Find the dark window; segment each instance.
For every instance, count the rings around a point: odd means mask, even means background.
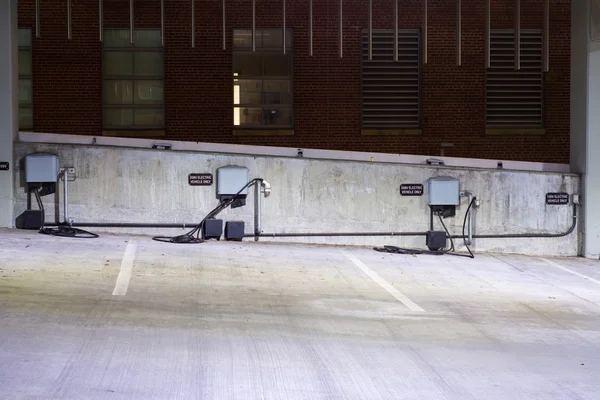
[[[542,55],[543,43],[541,31],[525,30],[521,32],[521,70],[515,70],[515,36],[513,30],[492,30],[490,40],[491,60],[491,68],[487,69],[486,82],[487,95],[486,108],[486,123],[488,128],[543,128],[543,86]]]
[[[134,30],[134,44],[130,44],[130,30],[105,30],[103,45],[103,121],[104,129],[164,129],[164,100],[163,96],[164,74],[164,60],[161,42],[160,30]]]
[[[420,56],[420,39],[418,30],[400,30],[398,37],[398,61],[394,61],[394,30],[373,30],[372,41],[372,61],[368,57],[368,31],[363,29],[362,40],[362,129],[409,128],[419,128]]]

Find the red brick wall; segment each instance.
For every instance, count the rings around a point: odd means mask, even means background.
[[[440,155],[440,143],[454,143],[455,147],[445,150],[447,156],[558,162],[569,162],[570,0],[551,0],[551,70],[545,78],[545,136],[485,136],[484,0],[463,0],[463,67],[455,65],[455,2],[450,0],[429,0],[429,63],[422,68],[421,114],[423,134],[419,136],[360,136],[361,81],[360,30],[367,26],[367,0],[344,0],[344,58],[338,59],[338,0],[314,0],[314,56],[310,57],[308,51],[308,0],[287,0],[287,25],[294,30],[294,107],[295,135],[282,137],[232,136],[232,68],[231,45],[233,27],[251,27],[251,0],[227,0],[227,51],[221,49],[221,0],[196,0],[196,48],[191,48],[190,26],[191,4],[190,0],[165,0],[165,118],[167,139],[413,154]],[[34,123],[36,132],[102,135],[101,46],[98,29],[98,1],[72,0],[72,41],[67,40],[67,8],[65,0],[46,0],[41,2],[41,38],[33,38]],[[106,28],[129,28],[129,2],[125,0],[104,0],[104,24]],[[160,28],[160,0],[135,0],[135,27]],[[257,0],[257,27],[281,27],[281,0]],[[422,0],[400,0],[400,28],[421,28]],[[492,28],[511,28],[514,11],[514,0],[492,0]],[[522,28],[541,29],[543,22],[542,0],[522,0]],[[374,28],[393,28],[393,0],[374,0]],[[35,27],[35,0],[19,0],[19,27]]]

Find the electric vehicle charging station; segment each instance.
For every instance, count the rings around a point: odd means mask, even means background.
[[[309,237],[411,236],[424,238],[424,244],[429,250],[404,249],[393,246],[375,248],[380,251],[426,254],[454,254],[456,249],[454,239],[462,241],[465,250],[472,256],[470,247],[476,238],[525,238],[564,237],[575,229],[577,219],[575,203],[570,229],[566,232],[554,233],[538,233],[474,234],[475,211],[481,204],[480,199],[470,190],[464,187],[458,178],[443,176],[433,176],[424,180],[425,206],[423,217],[429,216],[429,230],[420,232],[402,231],[380,232],[376,231],[328,232],[283,232],[265,233],[263,227],[263,213],[269,213],[269,202],[263,201],[271,194],[271,184],[263,178],[249,178],[257,173],[242,165],[225,165],[215,168],[216,181],[215,194],[218,203],[216,208],[211,211],[199,222],[188,223],[114,222],[83,222],[69,216],[69,182],[76,185],[69,177],[69,168],[59,168],[59,160],[56,155],[35,153],[25,156],[25,176],[28,194],[34,194],[38,200],[39,210],[33,210],[31,206],[17,218],[17,226],[26,229],[41,229],[43,233],[68,236],[98,237],[96,235],[78,228],[82,227],[113,228],[177,228],[194,227],[193,231],[177,236],[156,236],[155,240],[177,243],[198,243],[212,239],[241,240],[252,237],[256,242],[262,238]],[[45,220],[41,196],[55,193],[62,182],[63,195],[57,200],[62,201],[63,220],[54,224]],[[253,227],[252,233],[246,232],[248,218],[225,221],[216,217],[227,208],[233,209],[245,206],[252,189],[254,193]],[[462,234],[452,233],[443,221],[449,218],[462,218]],[[466,211],[457,216],[457,209],[463,201],[466,198]],[[443,229],[435,229],[437,219]],[[57,226],[54,231],[46,226]],[[89,210],[91,220],[94,210]],[[400,219],[397,225],[403,226]]]

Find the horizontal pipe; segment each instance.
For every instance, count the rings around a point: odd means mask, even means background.
[[[274,237],[272,238],[281,237],[357,237],[380,236],[426,236],[428,232],[343,232],[339,233],[335,232],[327,232],[323,233],[263,233],[258,236],[263,237]],[[254,237],[257,235],[251,234],[246,234],[245,237]]]
[[[426,236],[428,232],[339,232],[321,232],[319,233],[262,233],[259,237],[270,237],[274,238],[281,237],[357,237],[380,236]],[[575,230],[577,222],[577,205],[574,205],[573,210],[572,223],[570,227],[567,231],[560,233],[525,233],[521,234],[517,233],[513,234],[484,234],[472,235],[473,239],[510,238],[558,238],[567,236]],[[451,237],[454,239],[467,239],[468,236],[456,235]],[[246,237],[254,237],[257,235],[247,234]]]
[[[263,237],[340,237],[397,236],[404,237],[411,236],[415,237],[422,236],[426,236],[428,232],[321,232],[317,233],[263,233],[258,236]],[[107,223],[80,222],[69,225],[73,227],[93,227],[116,228],[183,228],[183,229],[196,227],[199,223],[181,223],[177,224],[171,223]],[[567,236],[575,230],[577,223],[577,205],[573,205],[573,210],[572,223],[569,229],[562,233],[535,233],[513,234],[480,234],[471,236],[475,239],[504,238],[557,238]],[[451,237],[454,239],[462,239],[468,236],[455,235]],[[258,235],[252,234],[246,234],[245,237],[255,237]],[[62,224],[45,224],[48,226],[57,226]]]
[[[491,238],[558,238],[567,236],[572,233],[575,229],[577,225],[577,205],[574,203],[573,208],[572,222],[570,228],[566,231],[562,233],[535,233],[513,234],[489,234],[473,235],[473,238],[478,238],[482,239]],[[460,236],[453,236],[453,238],[463,238]]]
[[[193,228],[197,226],[198,222],[186,224],[178,223],[180,224],[170,223],[105,223],[83,222],[69,224],[73,227],[104,228],[183,228],[181,229]],[[63,224],[47,223],[46,226],[58,226]]]

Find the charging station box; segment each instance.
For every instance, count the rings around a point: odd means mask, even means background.
[[[240,166],[225,166],[217,169],[217,196],[220,200],[225,197],[236,195],[249,181],[249,172],[248,168]],[[248,193],[248,188],[246,188],[239,194],[245,197]]]
[[[33,153],[35,154],[30,154],[25,157],[25,177],[27,183],[53,183],[57,181],[60,170],[58,156],[46,153]]]
[[[244,221],[227,221],[225,227],[225,239],[229,241],[242,241],[244,237],[245,231],[245,226]]]
[[[427,205],[432,206],[458,206],[460,203],[460,195],[459,180],[451,177],[434,177],[427,180],[427,191],[426,195]]]
[[[220,240],[223,230],[223,220],[219,219],[207,219],[204,223],[202,232],[202,236],[204,240],[215,239]]]
[[[426,238],[426,246],[432,251],[438,251],[446,247],[447,241],[447,234],[443,231],[428,231]]]

